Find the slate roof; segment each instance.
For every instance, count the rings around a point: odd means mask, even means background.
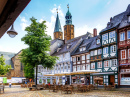
[[[5,52],[0,51],[0,56],[2,54],[4,56],[5,60],[5,64],[11,65],[12,68],[14,68],[14,65],[11,59],[11,58],[15,56],[15,53]]]
[[[57,18],[56,19],[54,32],[62,32],[61,26],[58,14],[57,12]]]
[[[89,52],[89,47],[90,47],[94,37],[90,37],[89,39],[84,39],[78,47],[77,45],[77,49],[76,47],[75,51],[72,51],[74,52],[70,55],[75,55],[84,53]],[[86,50],[84,51],[79,51],[80,46],[81,47],[86,47]]]
[[[89,49],[90,50],[91,50],[101,47],[101,40],[99,44],[97,44],[97,39],[100,39],[101,38],[99,34],[98,36],[93,37],[93,40]]]
[[[65,44],[60,47],[61,48],[58,52],[56,51],[51,55],[54,56],[67,52],[68,52],[74,47],[81,38],[84,39],[88,37],[91,33],[87,32],[87,34],[77,37],[67,41]],[[69,49],[68,47],[67,49],[67,45],[70,45]]]
[[[126,10],[126,11],[123,12],[113,17],[111,21],[109,22],[108,23],[106,28],[100,31],[100,33],[101,33],[107,30],[114,28],[122,28],[126,26],[130,25],[130,23],[128,21],[128,17],[126,16],[130,15],[130,4],[129,4]]]
[[[57,40],[61,40],[61,39],[57,39],[59,38],[55,39],[50,42],[52,46]],[[63,41],[64,40],[62,40],[62,41]]]
[[[125,12],[124,11],[124,16],[118,28],[122,28],[126,26],[130,25],[130,22],[128,22],[128,15],[130,15],[130,4],[129,4]]]
[[[99,33],[101,33],[107,30],[118,27],[123,17],[125,12],[123,12],[113,17],[111,21],[107,23],[107,27],[105,29],[101,30],[101,32]]]

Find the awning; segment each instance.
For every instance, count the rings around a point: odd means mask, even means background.
[[[54,74],[46,74],[43,76],[54,76]]]
[[[65,72],[61,73],[53,74],[56,76],[60,76],[71,75],[71,72]]]
[[[82,74],[89,74],[94,73],[98,73],[100,71],[92,70],[82,70],[80,71],[72,72],[71,75]]]

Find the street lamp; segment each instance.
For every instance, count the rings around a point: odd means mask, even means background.
[[[12,38],[14,38],[18,33],[14,30],[13,23],[12,26],[10,30],[8,31],[7,32],[8,35]]]

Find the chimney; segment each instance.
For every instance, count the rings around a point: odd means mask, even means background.
[[[111,16],[110,21],[111,23],[112,18]]]
[[[93,30],[93,37],[97,36],[97,29],[95,27]]]

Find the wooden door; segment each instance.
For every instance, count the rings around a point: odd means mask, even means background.
[[[114,75],[110,75],[109,78],[109,83],[110,85],[114,85],[115,81],[115,79]]]

